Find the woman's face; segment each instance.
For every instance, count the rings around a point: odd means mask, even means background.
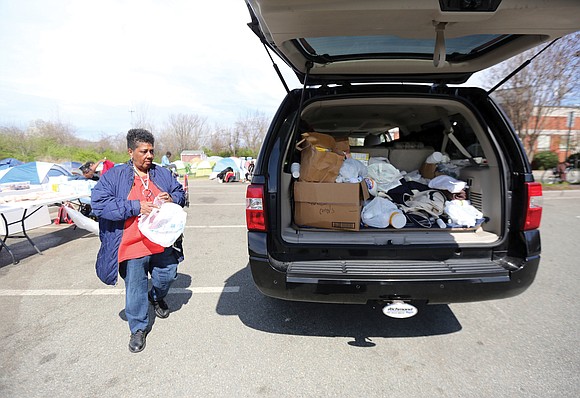
[[[147,171],[151,167],[154,157],[154,147],[149,143],[142,143],[138,142],[135,150],[129,149],[128,152],[132,159],[134,164],[137,169],[143,171]]]

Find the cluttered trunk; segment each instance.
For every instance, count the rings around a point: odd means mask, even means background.
[[[280,188],[282,238],[289,243],[323,244],[336,242],[366,245],[411,245],[418,244],[491,245],[501,240],[506,221],[507,207],[506,182],[503,176],[506,163],[488,129],[465,104],[450,99],[414,98],[342,98],[307,103],[301,111],[300,127],[287,142],[281,175]]]

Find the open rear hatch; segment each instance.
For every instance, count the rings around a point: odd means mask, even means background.
[[[251,28],[267,46],[276,52],[295,72],[302,83],[308,73],[308,84],[347,81],[351,82],[390,81],[463,83],[474,73],[494,65],[542,43],[576,31],[580,28],[580,0],[485,0],[471,1],[459,0],[419,1],[397,0],[334,1],[328,0],[246,0],[252,17]]]

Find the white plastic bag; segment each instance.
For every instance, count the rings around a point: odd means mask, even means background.
[[[138,227],[142,234],[151,241],[165,247],[171,246],[179,237],[184,231],[186,222],[187,214],[179,205],[171,202],[165,202],[158,209],[154,209],[149,215],[140,215],[138,223]]]
[[[445,212],[450,218],[453,223],[464,226],[468,227],[472,227],[476,225],[477,220],[482,218],[483,215],[478,209],[471,205],[469,200],[451,200],[446,203],[445,208]]]
[[[375,163],[368,166],[368,176],[376,182],[378,187],[378,191],[388,192],[389,190],[397,187],[401,185],[399,179],[403,177],[405,173],[402,173],[392,165],[387,163]]]
[[[376,197],[364,206],[361,213],[361,219],[363,223],[369,226],[379,228],[387,228],[390,223],[391,214],[398,209],[396,205],[388,199],[380,197]]]
[[[339,174],[336,179],[336,183],[356,183],[361,181],[367,174],[367,167],[363,163],[358,160],[351,158],[346,158],[343,163],[340,169]]]
[[[429,183],[428,186],[433,189],[446,190],[452,193],[458,193],[467,187],[467,183],[465,181],[461,181],[447,175],[442,175],[434,177]]]
[[[77,227],[88,231],[93,233],[97,235],[99,234],[99,226],[98,222],[97,222],[92,219],[85,216],[77,210],[71,207],[65,205],[64,208]]]

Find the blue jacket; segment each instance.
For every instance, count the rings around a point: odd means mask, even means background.
[[[140,204],[138,200],[127,200],[134,181],[134,170],[131,162],[115,167],[107,171],[92,190],[91,199],[92,210],[99,220],[99,236],[101,243],[96,262],[96,271],[100,280],[109,285],[116,285],[118,277],[118,252],[124,229],[125,219],[140,215]],[[183,187],[173,176],[170,170],[152,165],[149,171],[150,180],[162,191],[170,194],[173,201],[183,207],[185,203],[185,193]],[[183,261],[183,251],[181,247],[175,252],[179,262]]]

